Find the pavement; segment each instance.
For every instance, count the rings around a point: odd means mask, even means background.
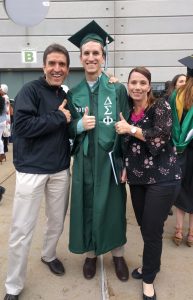
[[[121,282],[116,278],[110,252],[98,258],[97,274],[93,280],[85,280],[82,275],[83,255],[76,255],[69,252],[68,247],[69,210],[66,217],[64,231],[57,247],[57,256],[64,264],[66,271],[65,275],[61,277],[53,275],[45,264],[41,263],[40,259],[43,236],[43,230],[45,221],[44,208],[44,201],[43,198],[38,220],[33,239],[29,256],[27,273],[25,287],[19,298],[21,300],[101,300],[142,300],[142,285],[141,280],[135,280],[130,275],[129,282]],[[173,208],[174,216],[169,216],[166,222],[163,243],[163,249],[161,269],[155,280],[155,287],[157,296],[157,300],[193,300],[193,248],[188,248],[184,242],[179,248],[171,240],[175,225],[175,208]],[[0,184],[7,189],[0,204],[0,300],[2,300],[5,294],[5,289],[4,284],[6,277],[8,253],[8,242],[11,219],[15,181],[15,170],[12,161],[12,144],[9,144],[9,151],[7,154],[7,161],[0,164]],[[141,265],[142,249],[143,245],[139,229],[137,225],[131,205],[129,190],[128,189],[127,218],[127,237],[128,241],[125,248],[125,257],[131,274],[133,269]],[[186,216],[185,223],[185,232],[187,232],[188,224],[188,216]]]

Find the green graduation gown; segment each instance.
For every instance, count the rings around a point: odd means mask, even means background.
[[[89,106],[90,115],[95,115],[96,119],[96,125],[95,129],[85,132],[78,137],[78,144],[75,140],[75,149],[72,178],[70,220],[70,235],[69,248],[71,252],[78,253],[83,253],[89,251],[95,251],[96,256],[107,252],[126,243],[126,193],[125,184],[116,185],[111,166],[108,152],[112,150],[118,140],[116,134],[114,125],[119,119],[120,111],[127,119],[129,112],[127,91],[124,86],[119,83],[112,84],[108,83],[108,77],[102,73],[102,79],[111,90],[109,99],[107,90],[106,98],[101,100],[100,93],[106,92],[100,88],[101,80],[92,93],[85,79],[72,90],[72,99],[73,103],[79,112],[83,115],[85,106]],[[101,106],[105,106],[107,103],[107,107],[101,112]],[[108,116],[112,109],[114,115]],[[109,125],[109,120],[114,122]],[[109,108],[109,102],[113,106]],[[102,117],[103,112],[107,116]],[[114,95],[113,100],[110,98]]]

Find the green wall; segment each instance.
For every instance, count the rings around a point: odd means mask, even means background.
[[[18,92],[25,83],[38,78],[43,75],[43,74],[42,70],[24,70],[26,71],[21,70],[15,71],[16,70],[12,71],[7,70],[9,71],[0,71],[0,81],[1,85],[3,83],[8,85],[9,91],[8,89],[8,94],[10,99],[14,99],[14,98]],[[83,77],[83,71],[79,70],[72,70],[67,78],[64,83],[65,84],[70,88],[78,83]]]

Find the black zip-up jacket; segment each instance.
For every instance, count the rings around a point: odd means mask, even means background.
[[[66,97],[66,94],[61,87],[49,86],[45,79],[42,76],[39,80],[35,80],[24,85],[15,98],[14,111],[13,140],[13,161],[16,169],[20,172],[35,174],[49,174],[59,172],[68,168],[70,164],[70,147],[67,121],[65,115],[57,109]],[[76,116],[76,111],[68,101],[67,109],[70,109],[72,116]]]

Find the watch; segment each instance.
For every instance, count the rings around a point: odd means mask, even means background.
[[[131,135],[133,135],[134,136],[137,131],[137,127],[132,126],[130,131]]]

